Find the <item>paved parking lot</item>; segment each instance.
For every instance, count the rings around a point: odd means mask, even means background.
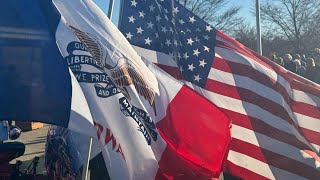
[[[24,155],[10,162],[15,164],[16,160],[21,160],[23,163],[21,167],[21,170],[25,171],[30,164],[34,158],[36,156],[40,157],[39,164],[37,169],[37,173],[46,173],[44,163],[44,155],[46,139],[47,132],[49,125],[46,125],[42,128],[37,129],[32,131],[22,132],[20,139],[15,140],[23,143],[26,145],[26,149]]]

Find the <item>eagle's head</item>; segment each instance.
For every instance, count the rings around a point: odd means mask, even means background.
[[[122,53],[121,53],[117,50],[113,50],[113,52],[112,52],[108,49],[105,50],[108,51],[109,51],[105,57],[104,64],[103,64],[104,66],[103,67],[109,70],[113,69],[117,69],[115,68],[119,67],[129,61],[128,60]]]

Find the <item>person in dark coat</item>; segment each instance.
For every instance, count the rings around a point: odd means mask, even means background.
[[[306,70],[301,64],[301,61],[297,59],[296,58],[293,62],[296,64],[297,72],[298,75],[303,76],[305,74]]]
[[[305,55],[300,56],[299,54],[295,54],[293,60],[299,60],[301,65],[305,70],[306,68]]]
[[[315,63],[313,58],[307,58],[306,61],[307,66],[306,71],[304,77],[312,81],[313,75],[314,77],[315,69]]]
[[[320,82],[320,67],[316,65],[316,64],[313,58],[307,58],[306,60],[307,66],[306,71],[304,77],[314,82],[319,84]],[[319,62],[318,63],[319,65]]]
[[[316,59],[315,60],[315,71],[312,78],[312,81],[316,83],[320,84],[320,58]]]
[[[296,65],[292,60],[292,56],[289,54],[285,54],[283,58],[284,62],[284,67],[288,70],[294,73],[297,73],[297,69]]]
[[[284,67],[284,62],[282,58],[280,57],[279,56],[276,60],[276,63],[283,67]]]
[[[306,65],[307,67],[306,61],[306,57],[304,53],[301,57],[301,65],[306,69],[307,68]]]

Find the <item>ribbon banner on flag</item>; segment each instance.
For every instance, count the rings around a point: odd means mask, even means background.
[[[189,11],[174,0],[124,0],[119,28],[141,57],[150,60],[155,64],[177,79],[192,87],[205,97],[218,106],[232,119],[232,140],[225,168],[226,172],[244,179],[317,179],[320,175],[320,160],[319,156],[320,148],[320,113],[319,109],[320,99],[320,90],[319,86],[288,71],[245,47],[240,43],[214,28]]]

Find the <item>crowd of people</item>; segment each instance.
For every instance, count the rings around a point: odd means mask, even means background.
[[[320,48],[316,48],[310,57],[305,57],[307,56],[303,55],[296,54],[292,56],[291,54],[286,54],[282,57],[278,57],[274,54],[272,58],[271,59],[278,64],[282,66],[288,70],[299,75],[308,79],[316,83],[320,84]]]

